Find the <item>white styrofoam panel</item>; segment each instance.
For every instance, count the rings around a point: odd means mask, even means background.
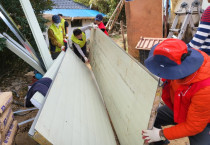
[[[114,134],[109,121],[108,116],[99,92],[93,78],[91,76],[91,72],[81,60],[69,49],[68,49],[49,92],[46,99],[45,103],[42,109],[39,117],[35,126],[35,130],[46,139],[51,143],[55,145],[116,145]]]
[[[53,62],[53,61],[48,48],[43,35],[38,22],[34,13],[34,11],[29,0],[20,0],[21,5],[24,11],[25,15],[27,19],[32,32],[34,37],[40,53],[45,66],[47,70],[49,69]]]
[[[52,79],[53,81],[55,77],[63,59],[65,53],[62,51],[59,55],[55,60],[51,66],[48,70],[43,77],[47,77]],[[41,93],[37,92],[33,95],[33,96],[30,101],[31,101],[33,105],[39,109],[40,109],[45,99],[45,98]]]
[[[110,116],[119,140],[121,145],[142,145],[144,141],[141,136],[141,131],[147,128],[149,121],[155,95],[158,83],[156,78],[150,74],[148,72],[146,68],[131,57],[121,48],[108,37],[101,31],[98,29],[91,31],[90,56],[91,66],[103,97]]]

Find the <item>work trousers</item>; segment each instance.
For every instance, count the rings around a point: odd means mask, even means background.
[[[61,52],[51,52],[51,56],[53,60],[57,58],[60,53]]]
[[[174,123],[173,111],[170,109],[165,105],[161,107],[158,110],[158,111],[154,126],[157,128],[161,128],[161,126],[172,125],[176,125],[175,121]],[[200,133],[196,135],[192,136],[189,136],[190,144],[191,145],[210,145],[210,124],[208,124],[206,128]],[[154,145],[164,145],[170,142],[167,139],[166,141],[162,141],[154,143]]]
[[[72,47],[73,46],[74,52],[85,64],[85,60],[84,59],[77,49],[73,43]],[[86,43],[81,49],[83,52],[85,56],[87,56]]]

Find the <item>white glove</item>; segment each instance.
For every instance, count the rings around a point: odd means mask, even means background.
[[[153,128],[152,130],[143,130],[142,132],[142,136],[144,137],[142,137],[145,141],[149,143],[161,141],[162,140],[160,136],[160,131],[162,130],[154,127]]]
[[[91,27],[94,29],[98,28],[98,25],[97,25],[93,23],[92,22]]]
[[[85,63],[87,63],[89,61],[87,57],[84,57]]]
[[[63,39],[63,40],[66,44],[68,41],[67,39]]]
[[[63,51],[65,51],[65,46],[62,46],[61,49]]]
[[[67,39],[69,36],[67,33],[66,35]]]

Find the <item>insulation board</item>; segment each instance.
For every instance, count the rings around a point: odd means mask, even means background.
[[[141,134],[143,129],[147,129],[148,124],[158,83],[157,78],[151,75],[145,67],[136,61],[101,31],[98,29],[91,31],[90,54],[90,58],[91,66],[103,97],[106,106],[115,130],[121,145],[142,145],[144,141],[143,140]]]

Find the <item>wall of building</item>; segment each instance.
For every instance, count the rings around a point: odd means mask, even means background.
[[[126,2],[125,7],[126,13],[127,29],[128,47],[128,51],[133,57],[138,58],[139,56],[139,52],[135,48],[141,36],[145,37],[162,38],[162,0],[135,0],[130,2]]]

